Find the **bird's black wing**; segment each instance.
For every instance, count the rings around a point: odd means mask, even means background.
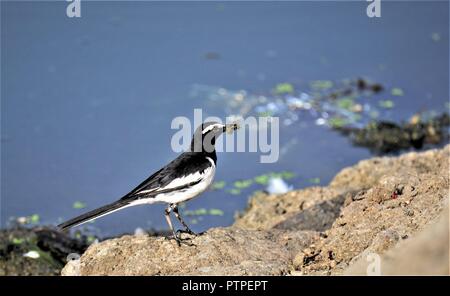
[[[182,189],[187,186],[190,186],[196,181],[188,177],[197,173],[201,173],[212,165],[209,160],[199,153],[191,152],[185,152],[167,165],[156,172],[123,197],[121,200],[132,200],[144,197],[151,197],[163,192],[171,191],[164,187],[178,178],[181,181],[179,185],[172,190],[177,190]],[[186,182],[182,183],[185,178]]]

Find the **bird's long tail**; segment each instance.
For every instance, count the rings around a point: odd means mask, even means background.
[[[126,207],[130,205],[129,201],[120,200],[96,209],[76,217],[58,225],[59,228],[63,230],[79,225],[111,213]]]

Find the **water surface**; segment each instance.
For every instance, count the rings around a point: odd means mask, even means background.
[[[423,110],[443,110],[448,99],[449,10],[447,2],[383,2],[381,19],[370,19],[365,15],[366,2],[236,2],[230,3],[82,2],[82,18],[67,19],[64,2],[1,2],[1,170],[1,226],[5,227],[13,217],[39,214],[41,223],[52,224],[115,200],[177,155],[170,148],[172,118],[179,116],[193,117],[193,108],[203,108],[204,114],[224,117],[228,115],[225,109],[213,106],[205,97],[189,95],[197,84],[256,93],[269,93],[277,83],[286,82],[302,85],[317,79],[335,81],[363,76],[380,83],[388,90],[394,87],[402,88],[405,95],[393,98],[387,90],[380,97],[395,100],[395,108],[384,113],[385,118],[396,121],[407,120],[413,113]],[[352,147],[348,140],[305,116],[292,125],[281,127],[280,147],[287,147],[277,163],[261,165],[258,153],[221,153],[219,157],[216,179],[226,181],[228,186],[235,181],[271,172],[290,171],[296,175],[287,182],[295,188],[311,186],[310,178],[320,178],[320,184],[327,184],[339,170],[371,156],[366,149]],[[210,227],[231,225],[235,212],[244,209],[251,191],[263,188],[253,185],[236,196],[224,190],[207,192],[187,205],[187,209],[210,208],[222,209],[224,215],[205,216],[192,227],[198,232]],[[92,225],[105,236],[133,231],[136,227],[166,229],[162,205],[130,208],[98,220]],[[86,209],[73,209],[75,201],[86,203]]]

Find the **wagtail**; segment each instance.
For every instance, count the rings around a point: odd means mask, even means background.
[[[189,200],[197,196],[206,190],[210,185],[214,178],[217,162],[217,158],[215,148],[216,139],[224,132],[231,132],[238,128],[238,124],[224,124],[213,122],[208,122],[199,126],[194,133],[191,143],[189,151],[183,153],[167,165],[156,172],[127,194],[120,199],[112,203],[91,211],[58,225],[58,227],[64,230],[81,224],[131,206],[146,204],[152,204],[158,202],[164,202],[168,204],[165,210],[165,217],[175,240],[180,246],[180,238],[176,233],[183,232],[196,235],[183,220],[178,210],[178,204]],[[170,217],[172,211],[186,230],[175,232]]]

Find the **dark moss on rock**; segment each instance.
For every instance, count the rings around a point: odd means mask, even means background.
[[[393,122],[385,121],[375,121],[362,128],[346,127],[335,127],[336,130],[349,137],[354,145],[359,146],[366,147],[374,153],[379,155],[412,149],[421,149],[427,146],[436,145],[447,142],[449,138],[448,128],[450,123],[449,114],[445,113],[441,115],[431,118],[425,121],[418,120],[414,122],[410,122],[398,124]]]
[[[67,262],[66,257],[72,253],[81,254],[87,249],[88,245],[85,238],[78,239],[56,230],[48,227],[35,227],[31,228],[19,227],[12,227],[14,228],[0,230],[0,275],[58,275],[61,269]],[[24,255],[31,252],[38,258],[33,258]]]

